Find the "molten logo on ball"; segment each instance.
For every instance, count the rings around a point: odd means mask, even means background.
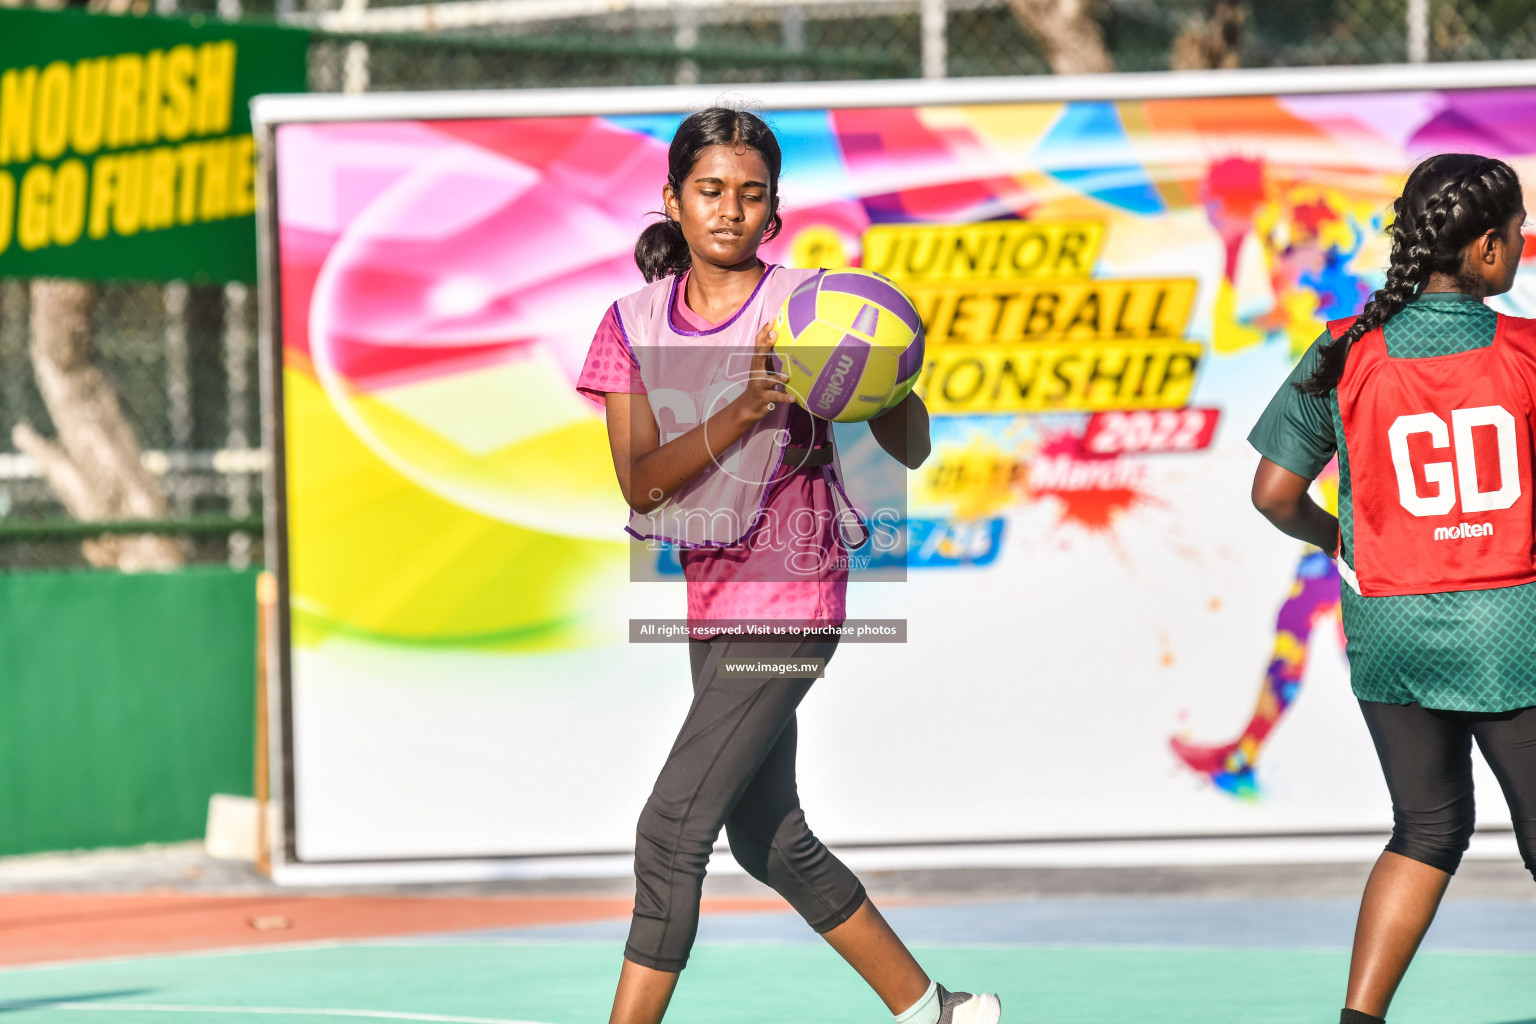
[[[818,389],[812,401],[813,407],[811,411],[830,419],[841,407],[846,382],[854,365],[854,358],[846,352],[837,357],[835,368],[828,365],[832,370],[824,385],[818,379]]]

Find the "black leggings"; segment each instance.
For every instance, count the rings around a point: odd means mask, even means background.
[[[1426,709],[1417,704],[1404,705],[1359,701],[1379,755],[1393,803],[1394,830],[1386,850],[1454,874],[1475,828],[1471,746],[1474,738],[1498,780],[1511,811],[1518,847],[1526,868],[1536,877],[1536,707],[1500,713],[1472,713]]]
[[[684,968],[697,930],[702,884],[711,850],[723,824],[735,859],[752,876],[775,889],[821,934],[846,921],[866,901],[863,885],[809,830],[800,806],[795,778],[796,708],[812,685],[813,678],[748,678],[722,671],[722,658],[831,658],[837,640],[761,643],[718,640],[689,640],[694,696],[692,705],[638,822],[635,864],[638,895],[624,957],[642,966],[674,973]]]

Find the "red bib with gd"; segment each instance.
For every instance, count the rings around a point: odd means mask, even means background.
[[[1352,491],[1354,585],[1365,596],[1406,595],[1495,588],[1536,582],[1536,528],[1531,491],[1534,409],[1531,386],[1536,370],[1536,321],[1500,316],[1491,346],[1439,357],[1397,359],[1389,355],[1380,327],[1362,336],[1351,349],[1337,390]],[[1336,339],[1353,323],[1353,318],[1328,324]]]

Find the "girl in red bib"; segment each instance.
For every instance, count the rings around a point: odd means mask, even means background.
[[[650,285],[616,302],[601,322],[577,388],[604,405],[618,483],[632,511],[629,533],[678,545],[688,589],[693,703],[638,823],[636,841],[637,898],[610,1024],[653,1024],[662,1018],[696,934],[702,881],[713,844],[724,827],[735,859],[753,876],[777,890],[870,984],[901,1024],[995,1024],[1001,1016],[996,996],[949,993],[931,981],[870,902],[860,881],[808,830],[795,784],[796,708],[819,672],[793,666],[827,661],[838,645],[834,637],[755,643],[722,633],[733,619],[770,619],[808,627],[843,622],[847,550],[863,545],[869,533],[844,492],[831,429],[795,404],[773,362],[774,320],[790,291],[816,273],[766,265],[756,257],[759,244],[778,230],[779,146],[765,123],[750,113],[713,107],[685,119],[670,146],[664,222],[648,227],[636,245],[636,260]],[[916,395],[869,424],[881,447],[910,469],[922,463],[929,450],[926,412]],[[776,676],[746,676],[729,669],[745,660],[787,667]],[[795,1019],[800,1009],[786,1004],[774,1019]]]
[[[1380,1024],[1468,843],[1474,824],[1471,748],[1475,740],[1497,777],[1510,808],[1524,865],[1536,874],[1536,513],[1533,509],[1532,443],[1536,433],[1536,321],[1498,315],[1481,301],[1510,289],[1524,247],[1522,189],[1513,169],[1496,159],[1456,153],[1429,158],[1412,171],[1396,204],[1388,279],[1357,317],[1331,323],[1272,401],[1249,438],[1263,456],[1253,486],[1253,503],[1281,530],[1335,555],[1344,583],[1341,608],[1354,689],[1379,755],[1393,803],[1394,831],[1367,884],[1358,918],[1343,1024]],[[1339,464],[1339,517],[1327,514],[1307,496],[1310,482],[1337,453]]]

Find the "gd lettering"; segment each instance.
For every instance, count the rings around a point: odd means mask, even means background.
[[[1515,417],[1499,405],[1453,410],[1449,427],[1439,415],[1429,412],[1398,417],[1387,432],[1402,507],[1417,518],[1449,514],[1457,503],[1458,491],[1462,513],[1487,512],[1511,507],[1521,496]],[[1475,456],[1473,429],[1479,427],[1494,427],[1498,451],[1499,485],[1495,490],[1482,490]],[[1409,455],[1408,438],[1416,434],[1427,434],[1432,448],[1450,448],[1454,437],[1453,461],[1427,461],[1423,467],[1425,480],[1433,493],[1420,495]]]

